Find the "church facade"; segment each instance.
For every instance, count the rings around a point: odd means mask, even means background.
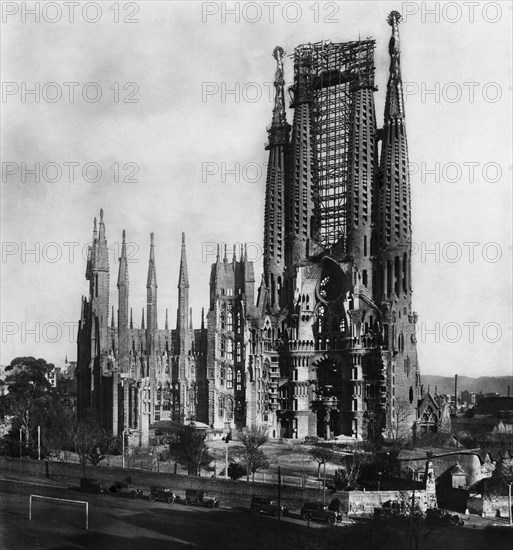
[[[189,287],[184,236],[179,274],[177,326],[163,329],[157,328],[157,286],[153,239],[151,235],[147,290],[146,320],[135,330],[128,304],[128,265],[123,244],[119,267],[117,327],[109,317],[109,270],[103,213],[95,231],[85,274],[90,286],[88,298],[83,298],[78,340],[79,415],[93,407],[106,427],[116,434],[127,428],[141,434],[141,443],[146,444],[150,427],[160,420],[200,421],[221,432],[256,425],[268,425],[272,437],[299,438],[309,437],[365,439],[384,434],[410,433],[417,421],[422,392],[415,339],[416,314],[412,308],[411,254],[412,250],[411,201],[405,116],[400,65],[399,12],[392,12],[387,19],[393,33],[389,42],[390,65],[383,124],[378,128],[374,103],[374,41],[370,39],[343,43],[322,42],[297,46],[293,55],[294,82],[289,91],[293,113],[292,125],[286,119],[283,50],[276,46],[275,100],[266,148],[269,156],[265,199],[264,270],[256,293],[254,268],[244,247],[230,251],[218,249],[217,259],[211,268],[209,309],[198,330],[192,328],[188,303]]]

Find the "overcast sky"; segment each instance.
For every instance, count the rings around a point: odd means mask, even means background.
[[[208,281],[214,243],[252,243],[249,254],[256,258],[257,283],[260,276],[266,153],[264,146],[272,109],[273,47],[280,45],[290,54],[298,44],[322,40],[347,41],[373,36],[376,40],[376,106],[379,127],[382,122],[389,59],[387,13],[396,8],[406,16],[400,28],[407,123],[412,177],[414,310],[419,314],[418,348],[421,372],[428,374],[501,375],[512,374],[511,82],[511,2],[483,3],[472,7],[454,3],[374,2],[292,2],[276,4],[271,22],[269,7],[253,3],[109,2],[79,4],[70,23],[69,7],[40,2],[39,22],[12,2],[3,3],[2,56],[2,319],[2,365],[21,355],[34,355],[59,364],[76,358],[75,335],[81,295],[87,293],[84,252],[92,236],[93,219],[102,207],[111,256],[111,303],[117,308],[117,263],[122,229],[126,229],[130,255],[130,301],[137,326],[145,303],[150,231],[155,233],[160,328],[168,307],[172,328],[175,324],[181,231],[186,232],[191,301],[195,326],[199,326],[201,306],[208,307]],[[292,83],[291,60],[286,59],[286,80]],[[70,181],[70,163],[76,163],[74,181]],[[39,86],[37,97],[23,92]],[[26,170],[38,170],[39,183]],[[94,183],[99,166],[102,178]]]

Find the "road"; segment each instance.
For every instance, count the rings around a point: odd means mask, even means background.
[[[215,509],[164,503],[108,495],[91,495],[57,485],[43,484],[37,481],[0,478],[0,550],[75,550],[79,549],[102,550],[185,550],[304,550],[308,549],[327,550],[349,547],[353,550],[374,549],[411,550],[406,531],[395,531],[383,522],[360,522],[342,526],[331,526],[312,522],[308,525],[298,517],[277,519],[267,516],[250,514],[248,510],[223,508]],[[486,529],[498,520],[473,517],[462,527],[443,528],[430,534],[423,533],[418,545],[418,550],[489,550],[508,550],[513,547],[513,529],[507,528],[501,532]],[[29,500],[31,494],[89,502],[89,530],[85,529],[84,507],[69,503],[35,500],[32,521],[28,520]]]
[[[193,548],[215,550],[274,548],[280,540],[307,536],[317,538],[324,531],[333,531],[333,527],[312,523],[308,529],[304,521],[298,518],[284,518],[280,521],[274,518],[261,515],[254,516],[247,511],[222,508],[212,510],[202,507],[152,502],[146,499],[133,499],[109,495],[97,495],[84,493],[59,486],[9,480],[0,480],[0,546],[1,550],[57,549],[128,550]],[[89,530],[85,530],[85,507],[70,503],[33,500],[32,522],[28,518],[30,494],[85,501],[89,502]]]

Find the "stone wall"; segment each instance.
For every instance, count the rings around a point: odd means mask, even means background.
[[[350,516],[372,516],[375,508],[390,500],[395,501],[399,501],[406,500],[408,504],[411,504],[412,498],[412,490],[407,491],[353,491],[337,492],[332,495],[332,498],[338,498],[341,502],[341,509]],[[415,503],[422,510],[432,507],[436,507],[436,495],[422,490],[415,490]]]
[[[218,496],[222,505],[249,507],[252,495],[262,496],[277,499],[278,495],[278,488],[276,484],[253,483],[216,478],[200,477],[143,471],[134,469],[110,468],[102,466],[93,467],[87,464],[86,469],[87,477],[99,480],[109,487],[114,481],[123,480],[127,475],[131,477],[133,484],[148,494],[151,485],[170,487],[176,494],[184,496],[186,489],[200,489]],[[0,471],[5,475],[15,475],[21,479],[28,477],[45,478],[45,466],[44,461],[25,459],[20,462],[18,458],[0,457]],[[318,489],[294,487],[282,485],[281,490],[282,504],[291,508],[299,509],[305,501],[311,500],[315,501],[322,500],[322,492]],[[82,476],[82,467],[78,464],[55,462],[49,462],[49,468],[50,478],[71,487],[78,487],[79,480]],[[326,499],[328,503],[332,500],[331,493],[327,490]]]
[[[201,489],[208,493],[217,495],[223,505],[249,507],[252,495],[262,496],[277,499],[278,495],[277,484],[251,483],[241,480],[235,481],[216,478],[200,477],[117,468],[95,467],[87,465],[85,474],[90,478],[97,479],[109,486],[115,482],[130,476],[134,485],[148,494],[151,485],[170,487],[177,495],[184,496],[186,489]],[[330,503],[333,499],[339,499],[342,511],[350,516],[373,515],[374,509],[389,500],[400,500],[406,498],[411,503],[412,493],[411,491],[348,491],[332,493],[326,490],[326,503]],[[0,471],[5,475],[15,475],[20,478],[32,477],[45,478],[45,466],[44,461],[24,459],[20,462],[17,458],[0,457]],[[281,490],[282,505],[287,506],[292,509],[299,510],[305,501],[323,501],[322,489],[294,487],[282,485]],[[60,482],[65,486],[78,487],[83,468],[78,464],[55,462],[49,462],[49,473],[52,480]],[[422,510],[436,505],[436,496],[425,491],[415,491],[415,501]]]

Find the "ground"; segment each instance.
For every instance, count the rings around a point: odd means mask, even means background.
[[[89,495],[60,486],[51,480],[8,480],[0,478],[0,546],[1,550],[62,549],[120,550],[162,549],[231,550],[328,550],[350,546],[355,550],[411,550],[408,543],[407,525],[392,528],[391,524],[369,520],[347,522],[334,527],[312,522],[308,525],[297,516],[280,520],[270,517],[250,514],[248,510],[224,508],[211,510],[177,504],[151,503],[145,499],[134,500],[107,495]],[[513,531],[500,520],[472,516],[463,527],[443,528],[431,534],[423,530],[419,533],[430,537],[420,539],[416,550],[489,550],[503,550],[513,547]],[[89,502],[89,529],[85,530],[85,514],[82,506],[48,501],[34,501],[32,521],[28,520],[29,494],[36,494]],[[503,532],[489,530],[495,524],[503,526]]]

